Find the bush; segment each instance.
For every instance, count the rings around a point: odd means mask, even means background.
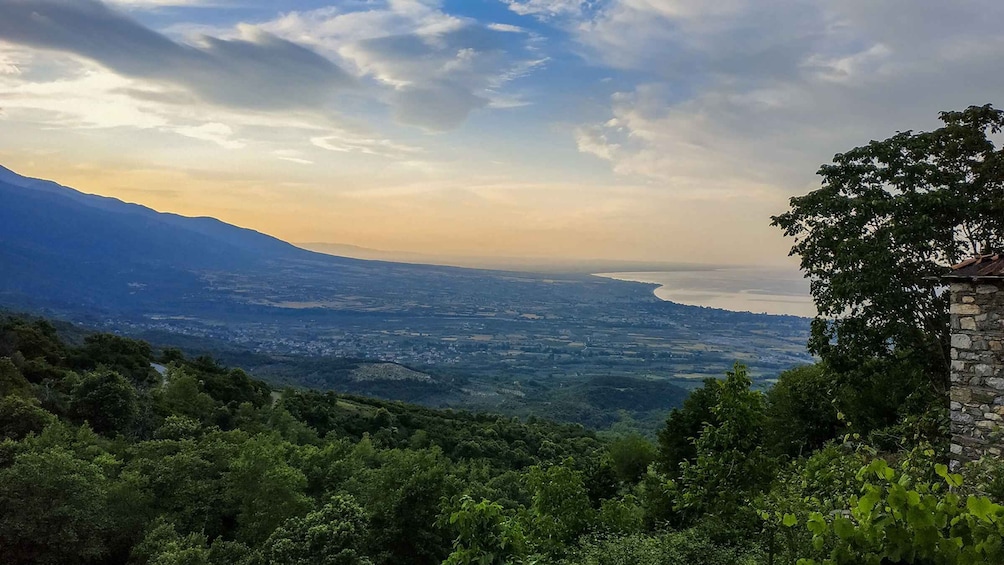
[[[877,459],[861,469],[858,476],[861,487],[860,495],[851,497],[844,512],[827,517],[819,512],[813,512],[805,525],[813,535],[814,559],[799,560],[800,565],[852,565],[874,563],[942,563],[946,564],[997,563],[1004,561],[1004,533],[998,525],[1004,520],[1004,508],[984,496],[963,496],[956,492],[963,484],[963,475],[951,473],[945,465],[934,465],[933,471],[941,480],[930,483],[911,474],[908,463],[899,471],[889,466],[885,460]]]
[[[0,439],[7,438],[17,440],[22,439],[30,433],[39,433],[47,426],[56,421],[56,417],[41,407],[36,399],[32,398],[27,399],[17,396],[0,397]]]
[[[798,367],[781,373],[777,382],[766,394],[769,443],[773,452],[779,455],[799,456],[821,447],[828,441],[836,437],[844,426],[838,417],[833,376],[824,369],[822,364]]]
[[[612,441],[608,447],[613,469],[618,479],[624,482],[634,483],[644,474],[649,465],[656,460],[656,449],[649,441],[639,434],[635,433],[618,438]]]
[[[136,391],[127,379],[115,372],[107,370],[101,370],[86,374],[73,389],[71,399],[71,412],[79,421],[87,421],[96,432],[110,435],[127,432],[138,414],[138,408]]]
[[[682,531],[656,535],[639,535],[601,537],[586,541],[576,553],[561,563],[565,565],[751,565],[761,562],[762,555],[755,547],[739,548],[716,543],[702,529],[690,529]]]

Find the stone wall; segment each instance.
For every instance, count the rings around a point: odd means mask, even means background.
[[[985,454],[1000,455],[1004,446],[1004,279],[989,279],[976,281],[959,281],[951,283],[951,429],[953,437],[951,447],[953,465],[976,459]]]

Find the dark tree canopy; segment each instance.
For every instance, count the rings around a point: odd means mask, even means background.
[[[124,377],[113,371],[101,370],[86,374],[73,389],[71,400],[71,410],[78,419],[88,421],[95,430],[102,433],[127,432],[137,415],[138,411],[136,391]]]
[[[797,367],[784,372],[779,376],[778,380],[766,394],[766,413],[769,423],[769,442],[774,453],[780,455],[799,456],[820,448],[828,441],[838,436],[843,425],[838,416],[838,399],[832,377],[822,364]]]
[[[906,356],[940,388],[948,381],[947,299],[937,278],[952,264],[970,256],[1000,249],[1004,238],[1004,154],[991,137],[1004,127],[1004,112],[987,105],[939,114],[944,126],[929,132],[905,131],[834,156],[833,163],[821,166],[822,188],[791,200],[791,210],[773,218],[773,224],[795,239],[791,254],[799,256],[820,314],[813,326],[810,348],[839,371],[875,357]]]
[[[362,554],[367,528],[365,512],[349,495],[338,495],[320,509],[305,516],[291,518],[273,532],[264,545],[264,563],[268,565],[371,565],[371,561]]]
[[[705,379],[703,387],[693,390],[681,407],[672,411],[668,417],[665,425],[658,435],[659,450],[658,463],[663,473],[676,479],[680,471],[680,464],[685,461],[692,462],[697,458],[697,451],[692,440],[698,436],[705,426],[710,423],[717,423],[717,419],[712,410],[718,400],[720,382],[716,379]]]

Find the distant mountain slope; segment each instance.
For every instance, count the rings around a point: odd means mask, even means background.
[[[135,306],[145,298],[181,297],[201,286],[195,271],[243,271],[266,268],[267,264],[279,260],[302,259],[315,255],[273,237],[251,230],[233,226],[212,218],[192,218],[158,212],[140,205],[126,203],[116,199],[85,194],[52,182],[24,177],[0,166],[0,290],[0,294],[25,296],[35,303],[46,305]]]
[[[187,217],[175,214],[159,212],[141,205],[129,203],[113,198],[82,193],[74,189],[49,181],[21,176],[0,165],[0,185],[12,191],[4,193],[4,197],[34,199],[33,205],[42,204],[61,207],[65,210],[76,205],[81,205],[93,210],[76,208],[76,214],[86,216],[80,219],[81,224],[93,220],[108,220],[110,216],[102,216],[99,212],[117,214],[115,222],[120,229],[134,229],[139,226],[151,230],[164,229],[159,235],[163,237],[181,237],[180,245],[213,242],[208,252],[212,254],[221,250],[223,245],[231,246],[229,250],[290,257],[303,254],[300,249],[286,242],[250,229],[237,227],[209,217]],[[198,259],[199,249],[183,247],[180,251],[187,252],[194,259]],[[210,240],[197,241],[177,230],[205,236]],[[7,231],[0,227],[0,238]]]
[[[689,263],[598,259],[570,259],[535,257],[516,257],[438,254],[376,249],[347,244],[318,242],[304,242],[295,244],[304,249],[331,255],[361,259],[415,264],[449,266],[471,269],[481,269],[538,273],[583,274],[618,272],[671,271],[706,271],[728,266]]]
[[[111,198],[86,194],[50,181],[25,177],[0,166],[0,271],[0,295],[19,296],[34,305],[126,311],[143,314],[152,309],[177,313],[181,306],[205,308],[235,308],[237,303],[298,308],[315,303],[330,308],[333,297],[348,294],[353,299],[340,301],[339,309],[361,310],[398,309],[401,304],[426,305],[482,300],[497,285],[517,289],[526,300],[578,301],[589,291],[580,287],[581,297],[538,279],[523,279],[511,273],[356,259],[305,250],[273,237],[206,217],[184,217]],[[535,285],[532,293],[523,292],[527,282]],[[589,286],[599,286],[600,281],[590,281]]]

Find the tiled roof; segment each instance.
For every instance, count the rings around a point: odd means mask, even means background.
[[[1004,278],[1004,255],[998,253],[996,254],[979,256],[968,259],[952,267],[952,272],[946,276],[949,278],[976,278],[995,277]]]

